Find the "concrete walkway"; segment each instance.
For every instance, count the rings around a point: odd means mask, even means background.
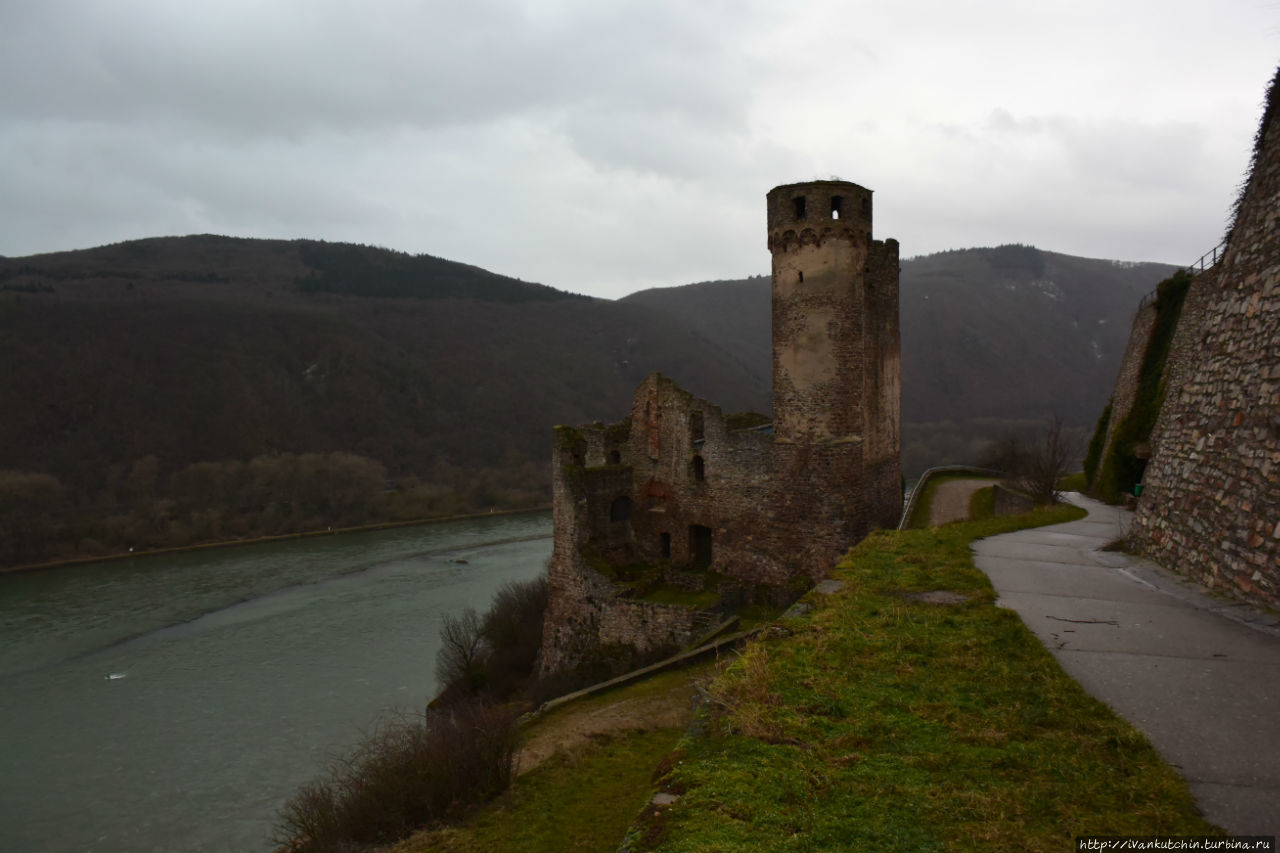
[[[1086,520],[997,536],[974,543],[975,563],[992,579],[1000,605],[1013,609],[1083,687],[1145,733],[1160,754],[1184,776],[1206,817],[1233,834],[1280,835],[1280,617],[1211,596],[1196,586],[1150,562],[1099,548],[1125,534],[1132,513],[1072,494],[1068,499],[1090,511]]]
[[[939,483],[933,493],[929,508],[930,512],[929,526],[939,526],[957,521],[968,520],[970,516],[970,502],[974,493],[978,490],[992,485],[998,481],[992,478],[978,479],[967,479],[949,480]]]

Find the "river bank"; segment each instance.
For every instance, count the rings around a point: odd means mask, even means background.
[[[34,571],[101,562],[110,562],[134,558],[174,554],[287,541],[315,537],[379,531],[474,519],[516,515],[551,510],[550,504],[524,508],[496,510],[480,513],[469,513],[401,521],[384,522],[337,528],[329,527],[323,530],[314,530],[268,536],[222,540],[175,547],[122,552],[0,567],[0,575]]]

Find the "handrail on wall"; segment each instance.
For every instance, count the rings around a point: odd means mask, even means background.
[[[1227,245],[1225,238],[1222,242],[1196,260],[1196,261],[1184,268],[1189,272],[1197,275],[1217,265],[1225,256]],[[1158,293],[1158,287],[1145,295],[1139,304],[1139,312],[1155,301]]]

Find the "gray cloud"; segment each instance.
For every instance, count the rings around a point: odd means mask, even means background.
[[[1017,240],[1063,251],[1128,259],[1184,260],[1216,241],[1247,157],[1263,88],[1274,66],[1275,10],[1231,3],[1207,17],[1200,3],[1145,0],[1119,11],[1100,0],[1061,10],[998,0],[963,6],[916,0],[888,6],[830,0],[592,3],[585,0],[479,0],[465,4],[403,0],[193,4],[148,0],[85,0],[74,4],[9,0],[0,17],[0,252],[15,256],[143,236],[208,231],[241,235],[355,240],[440,255],[564,287],[615,296],[640,287],[763,272],[762,197],[772,184],[839,175],[877,189],[877,233],[899,238],[906,254]],[[1173,35],[1195,32],[1195,62]]]

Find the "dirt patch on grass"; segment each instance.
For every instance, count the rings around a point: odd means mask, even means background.
[[[956,521],[969,520],[970,500],[974,492],[991,484],[993,479],[954,479],[939,483],[934,492],[930,505],[929,526],[938,526]]]
[[[611,693],[587,703],[566,707],[531,725],[524,738],[518,756],[518,774],[524,774],[558,752],[576,749],[586,745],[596,736],[626,731],[685,727],[693,720],[695,693],[693,684],[694,672],[676,673],[677,678],[663,677],[664,689]]]

